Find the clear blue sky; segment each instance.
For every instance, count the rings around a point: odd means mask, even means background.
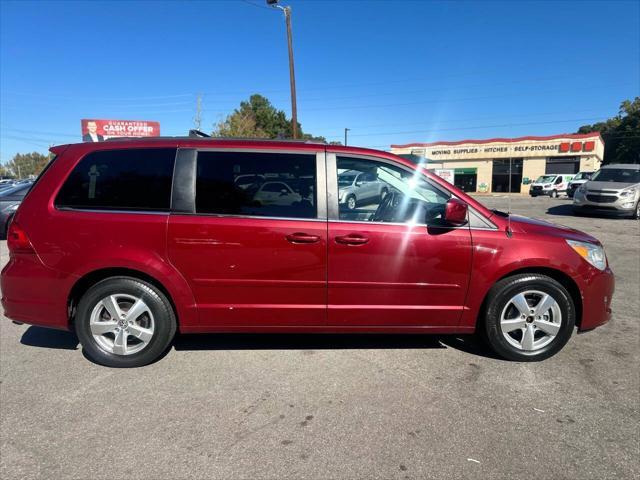
[[[621,101],[640,95],[640,2],[482,2],[324,1],[292,0],[299,117],[305,131],[339,141],[345,126],[351,128],[349,143],[386,149],[391,143],[564,133],[615,114]],[[281,12],[266,8],[264,0],[247,1],[144,2],[53,2],[0,1],[0,160],[6,162],[17,152],[46,151],[47,145],[80,141],[80,118],[157,120],[166,135],[184,134],[193,126],[196,92],[204,93],[202,129],[207,131],[251,93],[262,93],[290,114],[285,26]]]

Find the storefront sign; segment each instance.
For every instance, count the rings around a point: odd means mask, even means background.
[[[454,180],[455,170],[453,169],[435,169],[435,174],[437,175],[446,181],[452,184],[454,184]]]
[[[554,155],[564,155],[562,154],[574,155],[579,152],[594,152],[595,148],[595,141],[577,141],[571,142],[553,141],[555,142],[520,144],[495,144],[483,146],[454,147],[438,146],[427,147],[424,154],[428,158],[436,160],[438,159],[493,158],[524,157],[534,157],[539,156],[544,157]]]

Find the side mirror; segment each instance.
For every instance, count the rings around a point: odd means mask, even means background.
[[[468,205],[460,200],[456,198],[450,198],[445,205],[444,219],[447,224],[454,226],[460,226],[464,225],[467,221]]]
[[[281,189],[280,194],[280,196],[286,196],[288,193],[289,192],[285,189]]]

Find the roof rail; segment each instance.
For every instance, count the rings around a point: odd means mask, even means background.
[[[277,138],[273,139],[267,138],[245,137],[218,137],[210,136],[202,132],[192,134],[191,132],[197,132],[197,130],[190,130],[188,136],[169,136],[147,137],[112,137],[104,140],[105,142],[130,141],[146,141],[174,139],[198,139],[214,141],[238,141],[261,142],[286,143],[297,143],[314,144],[327,145],[329,144],[325,141],[306,139],[285,139]]]
[[[188,135],[190,137],[208,138],[212,137],[211,136],[197,129],[190,129]]]

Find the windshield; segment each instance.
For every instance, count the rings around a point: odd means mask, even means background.
[[[553,181],[556,177],[555,175],[543,175],[538,178],[535,183],[549,183]]]
[[[640,170],[632,169],[626,169],[606,168],[598,171],[591,179],[593,181],[626,183],[640,183]]]
[[[353,182],[355,178],[355,175],[346,175],[342,174],[344,175],[339,175],[338,180],[338,185],[341,186],[350,186]]]
[[[580,172],[572,179],[575,180],[588,180],[591,178],[592,174],[593,173],[585,172]]]

